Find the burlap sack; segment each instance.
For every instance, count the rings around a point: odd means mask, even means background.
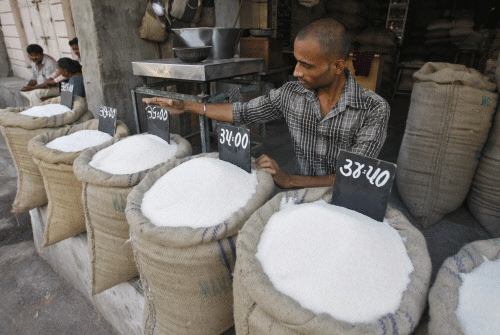
[[[41,247],[45,247],[63,240],[67,238],[75,236],[86,231],[85,225],[85,221],[81,199],[82,189],[81,183],[75,176],[73,170],[73,161],[83,152],[64,152],[57,150],[47,148],[46,144],[60,137],[72,134],[78,131],[87,129],[98,130],[99,120],[91,120],[74,126],[62,128],[38,135],[28,142],[28,150],[39,169],[43,179],[48,200],[47,219],[44,235],[44,241]],[[127,127],[122,121],[117,121],[116,131],[114,137],[117,138],[128,136],[129,132]]]
[[[366,15],[366,5],[362,1],[354,0],[326,0],[326,8],[329,12],[336,13],[340,12],[352,15]]]
[[[324,313],[318,315],[307,309],[300,306],[298,302],[275,289],[255,255],[261,235],[270,217],[279,210],[282,200],[294,204],[310,203],[321,199],[329,202],[331,198],[332,188],[314,188],[297,191],[290,191],[278,194],[252,215],[239,234],[237,245],[237,258],[234,276],[234,314],[236,331],[238,335],[252,334],[281,335],[295,335],[304,334],[311,335],[352,334],[410,334],[418,323],[425,307],[431,274],[431,264],[424,237],[399,211],[389,207],[385,217],[391,226],[396,229],[401,236],[414,267],[407,289],[403,294],[399,309],[393,314],[385,315],[373,323],[353,324],[334,319],[331,315]]]
[[[144,334],[209,334],[218,335],[233,325],[233,310],[232,277],[236,254],[235,245],[236,235],[251,214],[267,201],[274,189],[274,182],[270,175],[262,171],[257,171],[258,183],[256,192],[246,205],[218,225],[205,228],[173,227],[159,227],[152,224],[141,212],[141,207],[143,196],[159,178],[175,167],[192,158],[199,157],[208,157],[217,158],[219,154],[204,154],[186,159],[167,163],[149,174],[128,196],[126,215],[131,227],[131,239],[144,290],[146,301],[143,320]]]
[[[466,198],[478,161],[479,155],[486,141],[497,102],[498,94],[494,92],[496,84],[490,82],[479,72],[461,65],[444,63],[427,63],[418,71],[413,76],[416,81],[413,87],[406,127],[397,162],[396,183],[402,199],[413,216],[425,227],[435,224],[445,215],[457,209]]]
[[[168,1],[163,4],[166,6],[166,11],[167,15],[160,18],[157,16],[153,9],[151,1],[149,1],[139,29],[139,37],[143,39],[159,42],[165,41],[168,36],[167,30],[167,26],[170,26],[170,22],[167,20],[168,16]]]
[[[487,141],[478,164],[467,199],[467,204],[469,209],[476,220],[490,233],[492,237],[500,238],[500,111],[500,106],[499,106]]]
[[[398,44],[398,38],[396,34],[391,30],[387,28],[375,28],[371,27],[364,30],[357,35],[357,41],[362,45],[375,45],[381,47],[395,48]]]
[[[129,225],[125,216],[126,199],[132,188],[140,182],[147,174],[149,170],[124,175],[112,174],[99,170],[89,165],[96,153],[120,141],[120,139],[115,139],[96,147],[84,150],[73,163],[74,173],[82,185],[81,201],[83,205],[88,241],[88,246],[91,262],[91,296],[138,276],[138,273],[129,241]],[[192,151],[190,143],[178,135],[170,134],[171,141],[177,143],[178,148],[173,160],[190,156]]]
[[[12,212],[17,213],[26,212],[34,208],[45,205],[47,201],[43,180],[39,170],[28,151],[28,142],[34,137],[40,134],[65,126],[89,120],[93,118],[92,114],[87,108],[87,104],[85,99],[75,97],[72,111],[50,117],[44,117],[38,118],[17,114],[31,107],[13,108],[11,107],[0,111],[0,130],[5,139],[15,165],[18,174],[17,189],[16,197],[12,206]],[[45,101],[41,104],[60,104],[60,97],[56,97]]]
[[[455,312],[459,301],[459,291],[462,280],[459,275],[462,273],[468,273],[481,265],[484,261],[483,256],[486,256],[490,260],[495,260],[500,258],[500,239],[486,240],[476,241],[465,246],[454,256],[445,260],[438,273],[435,281],[429,293],[429,310],[430,320],[427,332],[431,335],[463,335],[464,333]]]

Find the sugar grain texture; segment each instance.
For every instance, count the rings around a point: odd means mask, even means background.
[[[155,184],[144,195],[142,206],[142,212],[154,225],[176,227],[185,226],[193,228],[209,227],[222,223],[234,213],[246,205],[256,191],[258,181],[256,171],[248,173],[234,165],[218,159],[202,157],[185,162],[173,169],[157,180]]]
[[[108,173],[118,175],[135,173],[149,169],[159,164],[167,161],[173,157],[177,151],[177,144],[174,142],[169,143],[156,135],[146,134],[140,134],[128,137],[96,153],[89,163],[92,167]]]
[[[99,145],[107,141],[112,139],[112,136],[106,133],[96,130],[81,130],[76,132],[69,135],[59,137],[46,144],[47,148],[61,151],[66,152],[76,152],[84,150],[91,147]]]
[[[354,211],[320,201],[315,203],[285,206],[270,218],[261,236],[256,256],[273,285],[277,290],[294,299],[302,306],[317,314],[324,313],[332,315],[335,319],[353,323],[371,323],[387,313],[394,313],[399,307],[402,296],[410,281],[410,275],[414,268],[399,233],[386,222],[379,222]]]
[[[456,313],[465,335],[488,334],[500,334],[500,259],[491,261],[484,257],[485,261],[479,266],[469,273],[461,273],[462,284],[459,289],[459,300]]]
[[[46,105],[41,105],[32,107],[24,111],[19,113],[19,114],[28,116],[37,117],[48,117],[69,112],[72,110],[66,106],[59,104],[48,104]]]

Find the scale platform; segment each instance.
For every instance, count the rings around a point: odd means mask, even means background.
[[[196,63],[186,63],[177,58],[168,58],[170,59],[149,60],[132,62],[133,74],[139,76],[163,78],[203,82],[207,82],[227,78],[262,72],[265,68],[265,64],[264,59],[258,58],[237,58],[213,60],[207,60]]]

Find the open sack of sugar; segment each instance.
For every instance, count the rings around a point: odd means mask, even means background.
[[[102,145],[85,150],[74,162],[74,173],[81,182],[83,191],[81,199],[83,204],[88,236],[88,242],[90,257],[93,261],[91,265],[91,296],[138,276],[138,272],[129,240],[129,225],[126,219],[125,212],[127,197],[132,190],[147,174],[150,170],[163,163],[190,156],[193,151],[188,141],[175,134],[170,134],[170,144],[166,141],[157,136],[149,134],[139,134],[120,139],[115,139]]]
[[[98,131],[99,120],[95,119],[72,126],[68,126],[40,134],[29,141],[28,150],[32,157],[42,176],[48,201],[47,214],[47,220],[44,233],[44,243],[40,246],[45,247],[77,235],[86,231],[84,215],[81,198],[82,194],[82,185],[73,172],[73,163],[85,149],[108,142],[113,139],[112,135]],[[117,121],[115,138],[126,137],[129,133],[127,126],[122,121]]]
[[[447,334],[451,335],[460,334],[468,335],[477,334],[500,334],[500,305],[498,301],[500,296],[500,239],[495,239],[475,241],[466,245],[455,255],[445,260],[438,272],[436,279],[429,293],[429,308],[430,320],[428,330],[429,334]]]
[[[10,107],[6,109],[0,110],[0,130],[5,139],[14,162],[18,175],[17,192],[12,207],[12,212],[17,213],[26,212],[34,208],[45,205],[48,201],[43,180],[38,167],[34,162],[31,155],[28,151],[28,142],[36,136],[43,133],[79,123],[93,119],[93,114],[88,110],[85,98],[74,98],[72,110],[60,104],[60,96],[44,101],[40,106],[15,108]]]
[[[144,334],[151,334],[153,328],[160,333],[171,334],[189,333],[196,334],[220,334],[233,325],[232,275],[235,263],[237,234],[248,218],[269,199],[275,189],[271,175],[260,170],[253,170],[249,173],[231,164],[218,159],[217,153],[199,155],[167,163],[151,172],[140,184],[135,187],[128,197],[126,213],[130,228],[131,240],[144,289],[146,300],[144,320]]]
[[[330,204],[332,188],[312,188],[280,193],[255,212],[240,232],[237,245],[237,259],[233,285],[235,326],[238,334],[271,334],[275,335],[312,334],[412,334],[424,310],[431,273],[431,264],[424,237],[399,211],[389,207],[382,223],[351,210]]]

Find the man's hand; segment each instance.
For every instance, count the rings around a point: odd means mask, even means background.
[[[141,100],[145,103],[150,104],[154,104],[158,105],[162,107],[168,108],[169,112],[173,114],[181,114],[186,111],[185,110],[185,102],[181,100],[177,100],[168,98],[160,97],[155,97],[151,98],[144,98]]]
[[[268,155],[261,155],[255,162],[257,165],[257,167],[271,174],[275,183],[282,188],[289,188],[290,175],[284,173],[275,160],[271,159]]]
[[[33,86],[25,86],[20,89],[21,92],[25,92],[30,91],[35,89],[35,87]]]

